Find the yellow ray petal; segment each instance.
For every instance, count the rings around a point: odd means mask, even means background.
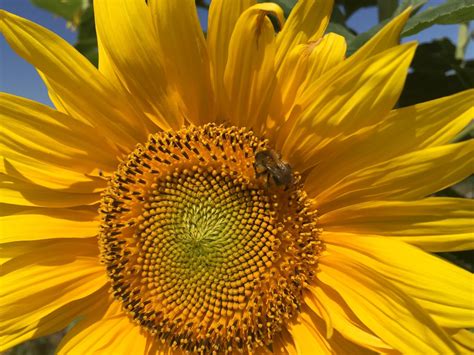
[[[58,189],[67,189],[71,192],[88,193],[103,189],[106,185],[106,180],[89,174],[96,170],[112,171],[117,163],[116,155],[117,151],[108,144],[106,139],[97,135],[93,128],[71,117],[34,102],[7,94],[0,94],[0,105],[3,109],[0,115],[3,131],[0,137],[0,145],[4,159],[0,160],[0,172],[27,181],[31,181],[47,188]]]
[[[375,271],[359,262],[335,255],[329,254],[321,258],[319,266],[321,271],[317,276],[320,281],[337,291],[343,299],[362,322],[378,336],[396,350],[409,354],[417,353],[422,354],[434,353],[449,354],[455,352],[455,347],[451,340],[416,302]]]
[[[317,166],[309,172],[308,178],[321,191],[326,189],[352,172],[363,168],[392,158],[400,154],[404,154],[424,148],[449,143],[461,130],[465,128],[473,116],[472,102],[474,101],[474,90],[468,90],[458,94],[400,109],[394,110],[380,123],[351,135],[345,136],[330,142],[319,151],[317,157]],[[373,149],[382,145],[384,149]],[[335,160],[339,164],[334,164]]]
[[[20,241],[26,241],[55,238],[86,238],[95,236],[99,231],[100,224],[97,212],[93,210],[81,209],[51,209],[37,208],[6,216],[0,218],[0,224],[2,227],[2,237],[1,242],[6,243]]]
[[[390,112],[398,98],[404,83],[407,71],[416,47],[412,42],[391,49],[349,67],[345,64],[339,65],[311,85],[295,102],[294,108],[290,112],[288,119],[279,132],[277,147],[296,169],[300,171],[308,169],[317,164],[317,157],[320,150],[334,139],[347,136],[364,127],[373,125]]]
[[[1,350],[6,349],[34,336],[37,329],[40,333],[48,331],[49,327],[57,327],[59,319],[52,319],[51,314],[61,309],[65,312],[60,323],[64,326],[71,322],[82,308],[79,304],[72,304],[70,310],[65,306],[79,299],[89,296],[104,286],[107,282],[103,266],[99,263],[97,243],[86,240],[64,240],[57,243],[38,248],[32,249],[27,253],[14,258],[2,265],[1,271],[2,283],[0,294],[2,301],[0,307],[0,329],[3,336],[1,343]],[[3,246],[2,253],[10,247],[14,248],[17,243]]]
[[[265,3],[250,7],[242,14],[237,22],[229,44],[229,54],[224,77],[224,83],[229,99],[226,109],[228,117],[231,123],[237,126],[244,126],[256,129],[264,120],[268,112],[268,108],[275,84],[275,72],[273,64],[275,49],[275,37],[274,28],[267,14],[271,14],[281,19],[283,15],[280,7],[275,4]]]
[[[473,173],[474,147],[474,140],[465,142],[425,149],[400,156],[353,173],[347,176],[340,181],[324,191],[320,191],[316,183],[310,179],[306,183],[306,188],[310,196],[314,196],[320,207],[321,214],[346,206],[371,200],[416,200],[427,196],[446,187],[450,186]]]
[[[21,56],[32,64],[46,76],[49,85],[60,98],[62,103],[72,115],[78,116],[87,121],[105,135],[113,137],[117,144],[128,149],[135,146],[136,142],[145,140],[146,134],[140,121],[142,117],[137,116],[128,106],[124,96],[105,79],[90,62],[65,41],[50,31],[25,19],[4,11],[0,11],[0,30],[11,47]]]
[[[106,136],[100,136],[94,128],[72,117],[56,111],[44,105],[27,99],[4,93],[0,93],[0,105],[2,109],[0,116],[2,123],[2,129],[1,142],[8,145],[9,151],[1,151],[6,158],[13,144],[16,145],[17,154],[27,155],[58,166],[66,167],[79,172],[86,173],[94,169],[99,168],[105,171],[114,171],[118,162],[117,157],[118,152]]]
[[[450,251],[474,249],[474,201],[468,199],[446,198],[428,198],[420,201],[373,201],[352,205],[335,210],[321,216],[319,222],[325,231],[332,232],[346,232],[360,234],[370,234],[401,237],[397,238],[412,244],[422,247],[428,246],[431,251]]]
[[[144,1],[136,0],[106,0],[94,2],[94,7],[98,36],[100,38],[101,50],[106,53],[110,65],[123,84],[135,98],[139,98],[140,109],[144,112],[162,129],[178,129],[184,122],[178,106],[181,102],[173,86],[168,83],[163,65],[159,47],[159,41],[154,28],[150,10]]]
[[[281,355],[297,355],[297,351],[295,346],[294,341],[287,329],[283,329],[279,334],[275,335],[272,343],[271,348],[274,354]]]
[[[318,315],[318,308],[323,307],[328,316],[330,317],[331,325],[343,336],[354,343],[366,348],[379,352],[384,352],[392,348],[385,343],[371,332],[354,314],[348,305],[343,301],[339,295],[330,288],[322,284],[308,285],[309,292],[305,299],[307,306]],[[329,333],[327,337],[333,334]]]
[[[281,126],[285,120],[288,112],[294,104],[295,99],[300,91],[306,76],[308,65],[309,53],[311,49],[310,45],[306,44],[302,44],[296,46],[291,49],[277,72],[275,88],[272,97],[268,115],[266,121],[264,134],[273,141],[275,137],[275,133]]]
[[[162,349],[164,348],[153,336],[144,334],[137,325],[133,324],[128,316],[122,311],[119,303],[111,298],[106,296],[87,312],[83,318],[68,332],[59,345],[58,350],[58,354],[78,355],[95,353],[114,354],[148,354],[165,353]]]
[[[301,44],[293,47],[283,61],[277,73],[277,82],[270,109],[270,116],[267,120],[267,130],[270,132],[265,135],[272,138],[274,130],[281,126],[294,103],[296,98],[310,85],[314,82],[324,73],[344,60],[346,45],[344,38],[331,32],[321,39],[316,41],[311,41],[305,44]]]
[[[344,37],[334,33],[330,33],[322,37],[320,41],[310,42],[308,46],[312,47],[309,56],[309,65],[307,75],[303,87],[307,87],[313,83],[326,72],[328,71],[343,61],[345,57],[346,47],[346,43]]]
[[[453,334],[451,336],[455,343],[457,347],[460,354],[466,355],[473,354],[474,352],[474,333],[471,331],[464,329],[460,329],[462,330],[458,330]]]
[[[310,40],[316,40],[322,37],[325,31],[331,15],[333,4],[333,0],[308,0],[306,1],[298,1],[292,10],[288,19],[277,37],[277,51],[275,59],[277,68],[279,67],[287,54],[295,45],[307,43]]]
[[[307,318],[300,315],[295,323],[290,323],[289,327],[289,331],[294,340],[295,347],[298,355],[311,354],[311,353],[324,354],[332,354],[333,352],[329,343],[321,333],[311,324]]]
[[[37,322],[35,322],[25,328],[13,330],[14,334],[8,334],[0,335],[0,349],[2,349],[3,344],[9,348],[17,344],[23,343],[25,341],[34,339],[56,333],[65,329],[74,320],[80,317],[102,297],[107,296],[107,285],[89,296],[75,300],[63,306],[43,317]]]
[[[32,248],[42,248],[48,245],[52,244],[57,241],[54,239],[37,240],[32,242],[27,243],[23,242],[3,243],[3,238],[0,241],[0,265],[2,265],[6,262],[14,258],[27,253],[31,252]],[[7,205],[0,205],[2,208]]]
[[[467,271],[405,243],[384,237],[368,236],[360,237],[353,234],[328,232],[323,235],[327,245],[327,250],[338,259],[343,258],[349,263],[360,263],[377,272],[396,286],[423,307],[438,324],[443,327],[455,328],[474,327],[474,315],[472,293],[473,275]]]
[[[383,27],[382,29],[355,53],[349,58],[350,63],[356,63],[361,60],[369,58],[399,44],[401,32],[409,18],[412,11],[412,7],[409,7]]]
[[[282,354],[297,355],[298,355],[298,352],[295,344],[295,340],[290,333],[286,327],[281,331],[280,336],[280,337],[277,338],[275,350],[282,349]],[[279,354],[278,351],[277,354]]]
[[[87,174],[83,174],[73,171],[52,165],[36,160],[30,156],[19,154],[14,150],[16,148],[11,146],[5,147],[0,142],[0,147],[4,149],[6,158],[0,161],[0,173],[8,175],[29,181],[44,187],[54,189],[66,189],[70,192],[75,193],[92,193],[97,191],[101,191],[106,187],[107,182],[104,178]],[[21,145],[16,146],[20,149]]]
[[[299,316],[313,332],[322,336],[329,348],[331,354],[369,354],[374,355],[373,351],[367,348],[365,344],[362,346],[358,345],[360,342],[355,342],[350,339],[345,337],[337,330],[335,330],[329,335],[324,336],[326,329],[326,325],[322,319],[306,305],[303,305]]]
[[[152,0],[148,2],[151,10],[153,21],[158,37],[165,69],[169,80],[175,83],[186,107],[185,115],[187,120],[197,125],[214,121],[214,100],[211,83],[209,57],[205,40],[199,21],[194,0],[171,1]]]
[[[392,111],[384,123],[389,124],[393,123],[401,131],[397,140],[401,141],[406,140],[411,143],[413,150],[441,145],[449,143],[455,138],[457,134],[467,126],[474,116],[474,88],[449,96]]]
[[[223,117],[224,108],[222,107],[223,103],[227,102],[227,98],[225,94],[224,79],[224,73],[228,57],[228,46],[236,23],[242,12],[243,12],[251,6],[255,5],[256,0],[213,0],[210,5],[209,12],[207,40],[211,69],[212,80],[216,102],[216,107],[217,115],[216,120],[220,121]]]
[[[33,183],[24,178],[20,178],[10,175],[6,175],[0,172],[0,202],[8,204],[24,206],[39,206],[44,207],[59,208],[79,206],[95,204],[100,200],[100,192],[86,193],[75,193],[65,189],[60,190],[47,188]]]

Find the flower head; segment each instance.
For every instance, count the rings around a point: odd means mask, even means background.
[[[2,349],[61,329],[78,319],[61,343],[59,353],[160,353],[168,351],[198,353],[351,353],[359,352],[454,353],[472,351],[474,338],[465,328],[473,327],[472,274],[434,256],[430,252],[472,249],[473,201],[428,196],[472,174],[472,142],[450,143],[472,118],[473,90],[410,107],[395,109],[416,44],[398,44],[398,36],[409,15],[409,9],[396,18],[355,54],[345,59],[345,39],[326,30],[333,3],[328,0],[300,0],[286,21],[278,5],[247,0],[212,0],[207,39],[202,35],[193,0],[176,1],[106,0],[94,2],[100,53],[98,69],[53,33],[13,14],[0,12],[0,29],[11,46],[38,69],[47,85],[55,110],[19,97],[1,94],[2,118],[5,125],[2,194],[4,235],[0,319]]]

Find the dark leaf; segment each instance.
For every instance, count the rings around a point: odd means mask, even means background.
[[[377,5],[377,0],[357,0],[359,1],[351,0],[336,0],[336,4],[339,5],[343,6],[346,19],[348,18],[354,13],[361,8],[375,6]]]
[[[454,264],[467,270],[473,273],[474,269],[474,251],[470,250],[467,251],[438,253],[440,256]]]
[[[468,140],[474,138],[474,117],[473,117],[469,125],[455,137],[454,142],[459,142]]]
[[[406,26],[402,35],[407,36],[415,34],[435,24],[455,24],[469,21],[474,19],[474,2],[471,0],[450,0],[436,7],[431,7],[424,11],[420,12],[414,16],[408,21]]]
[[[427,0],[402,0],[394,14],[394,16],[396,16],[400,14],[406,9],[410,6],[414,7],[413,8],[413,13],[416,13],[418,9],[429,1]]]
[[[33,4],[37,6],[55,14],[71,22],[76,26],[79,22],[80,15],[81,17],[83,1],[81,0],[30,0]]]
[[[374,26],[369,30],[366,32],[360,34],[353,38],[348,44],[347,54],[348,56],[352,55],[355,51],[361,47],[372,37],[384,26],[389,22],[389,19],[387,19]]]
[[[466,61],[462,66],[460,61],[455,59],[455,46],[447,39],[441,39],[428,43],[422,44],[418,48],[412,63],[412,72],[408,75],[406,83],[399,102],[401,106],[406,106],[446,96],[474,87],[474,61]]]
[[[379,21],[382,21],[386,19],[391,18],[397,9],[398,7],[398,0],[378,0],[378,15]]]
[[[344,26],[338,23],[336,23],[330,22],[326,30],[326,32],[333,32],[338,34],[342,36],[346,39],[346,43],[351,41],[355,38],[355,34],[351,30]]]
[[[95,27],[93,7],[91,6],[86,9],[86,10],[81,17],[80,22],[78,29],[78,41],[75,45],[75,48],[91,61],[94,65],[98,66],[98,56],[97,41]]]
[[[361,47],[372,37],[386,25],[391,19],[391,18],[387,18],[371,28],[367,31],[358,35],[348,42],[348,46],[347,55],[349,56]],[[392,17],[393,18],[405,10],[409,6],[413,7],[414,14],[420,6],[427,2],[427,0],[406,0],[402,1]]]

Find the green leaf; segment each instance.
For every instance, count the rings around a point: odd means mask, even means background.
[[[419,8],[428,2],[428,0],[402,0],[394,14],[394,16],[396,16],[400,14],[406,9],[410,6],[414,7],[413,8],[413,13],[416,13]]]
[[[75,43],[75,48],[91,61],[94,65],[98,66],[98,51],[97,46],[98,46],[95,28],[94,16],[93,7],[89,6],[84,12],[80,19],[80,22],[78,28],[78,40],[76,44]]]
[[[386,19],[391,18],[397,9],[398,5],[398,0],[378,0],[378,15],[379,21],[382,21]]]
[[[467,251],[453,252],[449,252],[437,253],[438,255],[460,267],[473,273],[474,269],[473,261],[474,259],[474,251],[470,250],[465,250]]]
[[[334,6],[332,12],[330,21],[338,24],[345,25],[346,18],[344,13],[341,10],[339,6]]]
[[[75,25],[79,24],[79,18],[82,12],[84,1],[82,0],[30,0],[33,4],[39,7],[55,14],[71,22]]]
[[[459,142],[467,140],[472,139],[474,138],[474,119],[472,120],[464,130],[463,130],[454,138],[453,142]]]
[[[412,70],[408,76],[401,96],[399,102],[402,107],[443,97],[474,87],[474,60],[466,61],[462,63],[455,58],[455,46],[446,38],[419,45],[412,63]]]
[[[360,8],[367,7],[372,7],[377,5],[377,0],[357,0],[359,1],[351,0],[337,0],[335,5],[341,5],[344,7],[345,17],[348,18],[354,13],[360,9]]]
[[[355,34],[349,29],[341,24],[338,23],[330,22],[326,30],[327,33],[331,32],[336,33],[342,36],[346,39],[346,43],[351,41],[355,38]]]
[[[372,27],[372,28],[367,31],[360,34],[353,38],[348,44],[347,52],[347,56],[351,55],[364,44],[372,37],[384,26],[389,22],[389,18]]]
[[[419,13],[412,17],[408,22],[402,34],[403,36],[407,36],[415,34],[435,24],[455,24],[469,21],[474,19],[474,2],[471,0],[450,0],[436,7],[431,7],[426,10]]]

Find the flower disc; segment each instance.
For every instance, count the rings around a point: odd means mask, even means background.
[[[200,352],[250,351],[256,347],[268,345],[285,324],[296,315],[300,306],[304,284],[312,278],[320,249],[315,214],[302,188],[298,174],[295,173],[289,186],[277,186],[269,179],[256,174],[254,166],[256,153],[269,148],[266,141],[260,140],[250,132],[233,127],[207,126],[187,128],[177,132],[159,133],[151,136],[145,145],[141,145],[120,165],[103,197],[101,206],[102,222],[100,238],[102,260],[106,265],[115,298],[120,301],[130,317],[145,330],[175,348]]]

